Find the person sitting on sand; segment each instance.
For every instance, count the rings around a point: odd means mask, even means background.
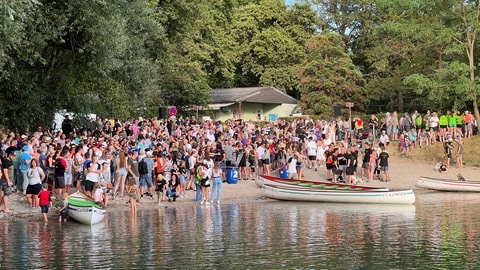
[[[466,181],[464,177],[460,174],[457,174],[457,180],[460,181]]]
[[[447,171],[445,170],[447,169],[445,163],[444,165],[442,161],[437,161],[439,162],[435,165],[434,170],[440,173]]]

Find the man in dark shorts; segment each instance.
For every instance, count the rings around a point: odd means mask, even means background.
[[[13,184],[14,174],[14,170],[13,161],[15,158],[15,149],[7,149],[6,157],[2,159],[2,165],[1,163],[2,170],[0,182],[0,190],[3,194],[0,194],[0,211],[9,212],[9,196],[11,193],[11,188]]]
[[[365,174],[366,179],[368,179],[368,175],[370,168],[369,161],[370,163],[370,157],[372,150],[369,143],[364,143],[364,147],[363,160],[361,171],[361,176],[362,180]]]
[[[67,163],[65,157],[67,154],[67,150],[62,150],[61,154],[60,155],[55,161],[54,175],[55,183],[55,187],[57,195],[61,198],[65,187],[65,180],[64,178],[65,170],[67,167]]]

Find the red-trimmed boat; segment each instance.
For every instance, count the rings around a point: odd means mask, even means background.
[[[266,185],[270,185],[282,187],[282,186],[289,187],[301,187],[306,188],[326,190],[349,191],[387,191],[390,189],[386,187],[371,187],[356,185],[352,185],[336,183],[325,181],[302,180],[288,179],[271,176],[263,175],[259,175],[256,180],[256,185],[262,188]]]

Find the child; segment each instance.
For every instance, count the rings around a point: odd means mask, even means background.
[[[136,208],[137,197],[138,199],[139,197],[139,192],[134,178],[129,178],[128,181],[128,185],[127,192],[129,195],[129,200],[131,208],[132,214],[135,215],[136,215],[137,206]]]
[[[42,184],[42,189],[38,195],[39,201],[39,205],[41,209],[42,214],[45,222],[48,222],[48,212],[49,206],[53,205],[52,204],[50,195],[51,195],[49,191],[48,190],[48,182],[47,184],[46,182]]]
[[[163,174],[158,174],[155,185],[158,198],[158,206],[163,201],[165,192],[165,187],[167,184],[167,183]]]
[[[457,180],[460,181],[466,181],[464,177],[460,174],[457,174]]]
[[[63,221],[66,222],[68,214],[68,193],[63,193],[62,196],[63,200],[62,202],[62,206],[59,211],[60,211],[59,222]]]
[[[440,173],[445,172],[446,170],[446,165],[442,163],[444,162],[440,161],[435,165],[434,170]]]

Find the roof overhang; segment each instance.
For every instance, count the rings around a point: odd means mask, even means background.
[[[236,102],[229,102],[227,103],[218,103],[208,104],[208,109],[211,110],[219,110],[223,107],[226,107],[231,105],[235,103]]]

